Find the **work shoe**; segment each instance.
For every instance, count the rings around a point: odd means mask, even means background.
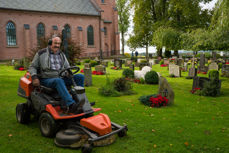
[[[71,104],[68,108],[67,114],[68,113],[75,113],[77,111],[77,107],[78,107],[76,103]]]
[[[69,107],[68,113],[79,114],[83,112],[83,109],[82,109],[85,102],[85,100],[84,100],[80,101],[81,102],[71,104]]]

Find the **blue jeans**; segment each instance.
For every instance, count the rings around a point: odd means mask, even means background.
[[[69,93],[66,86],[71,86],[73,84],[71,80],[72,79],[66,78],[42,78],[41,80],[40,78],[41,85],[43,85],[47,87],[56,89],[58,93],[67,106],[68,106],[74,103],[75,102],[72,98],[72,97]],[[80,74],[76,74],[75,76],[74,74],[74,80],[78,86],[80,86],[84,87],[84,75]]]

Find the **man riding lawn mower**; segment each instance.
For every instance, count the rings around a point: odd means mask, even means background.
[[[34,115],[34,118],[39,118],[39,127],[42,135],[46,137],[55,137],[54,141],[57,146],[64,147],[77,148],[82,147],[81,149],[83,153],[90,153],[93,146],[104,146],[115,142],[116,134],[120,137],[124,137],[127,133],[127,125],[121,126],[110,121],[109,117],[105,114],[101,113],[97,115],[93,115],[93,113],[102,110],[99,108],[93,108],[91,107],[93,104],[89,102],[85,94],[85,87],[77,86],[74,80],[74,75],[80,70],[79,67],[72,67],[66,68],[60,71],[59,76],[61,78],[67,77],[71,79],[73,83],[73,87],[68,87],[69,92],[74,100],[82,104],[80,112],[78,110],[76,113],[68,111],[61,98],[57,91],[54,89],[43,86],[37,87],[32,86],[32,79],[30,74],[28,71],[20,80],[18,90],[18,95],[27,99],[27,102],[25,103],[18,104],[16,108],[16,117],[18,122],[24,124],[29,123],[31,115]]]

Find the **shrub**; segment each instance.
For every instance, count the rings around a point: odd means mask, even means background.
[[[124,78],[118,78],[116,79],[115,79],[113,83],[114,83],[114,86],[115,90],[116,90],[120,92],[125,92],[132,89],[132,87],[130,83],[131,82],[129,82]]]
[[[92,60],[88,63],[90,63],[91,67],[93,67],[97,65],[98,65],[100,64],[96,61]]]
[[[206,96],[213,96],[211,97],[219,96],[220,94],[220,80],[216,80],[212,79],[209,81],[205,81],[203,88],[200,93],[201,95]]]
[[[106,84],[100,88],[99,89],[99,94],[104,96],[108,96],[117,97],[121,95],[116,89],[115,91],[114,85],[115,84],[111,83],[107,75],[106,77]]]
[[[141,62],[139,63],[147,63],[147,60],[143,59],[139,61]]]
[[[122,75],[126,78],[134,78],[134,71],[131,69],[124,69]]]
[[[158,84],[159,79],[158,76],[157,72],[153,71],[150,71],[146,73],[145,76],[145,82],[148,84]]]
[[[85,58],[84,63],[90,63],[91,60],[90,59],[86,59]]]
[[[128,58],[130,58],[132,56],[128,53],[124,53],[124,56]]]
[[[224,64],[220,63],[218,64],[219,70],[222,69],[222,65]]]
[[[164,64],[164,60],[162,60],[158,63],[161,65]]]
[[[137,62],[137,57],[132,56],[131,59],[133,62]]]
[[[213,80],[211,79],[215,80],[219,80],[219,72],[216,70],[210,70],[208,73],[209,79],[210,79]]]

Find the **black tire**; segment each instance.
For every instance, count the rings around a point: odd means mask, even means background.
[[[123,131],[118,132],[118,136],[121,137],[123,137],[127,135],[127,130],[125,129],[121,130]]]
[[[21,104],[17,104],[16,109],[16,118],[19,123],[25,124],[29,122],[30,120],[30,114],[27,103],[19,103]]]
[[[46,137],[54,137],[58,129],[58,126],[56,122],[50,114],[46,112],[44,112],[44,114],[43,112],[39,118],[39,127],[42,135]]]
[[[84,153],[91,153],[93,148],[91,144],[84,144],[82,147],[81,152]]]

